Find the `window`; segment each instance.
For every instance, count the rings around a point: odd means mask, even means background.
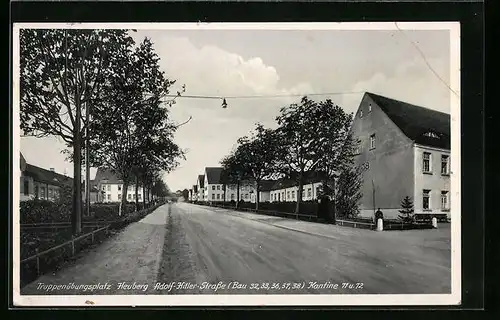
[[[220,185],[218,185],[217,188],[217,190],[220,190]]]
[[[217,194],[217,200],[220,200],[220,194]]]
[[[107,196],[107,200],[111,200],[111,196],[109,193]]]
[[[295,190],[293,190],[292,193],[292,198],[294,201],[295,197]]]
[[[362,150],[361,139],[357,139],[356,141],[355,150],[355,154],[360,154]]]
[[[121,200],[122,199],[122,195],[120,194],[118,194],[118,200]]]
[[[449,173],[449,156],[447,155],[442,155],[441,158],[441,174],[444,175],[448,175]]]
[[[45,187],[41,187],[40,190],[40,192],[41,198],[45,198]]]
[[[215,194],[212,194],[212,200],[215,200]]]
[[[360,109],[359,116],[361,119],[363,116],[363,111],[364,110]]]
[[[441,208],[442,210],[446,210],[449,209],[448,202],[448,191],[441,191]]]
[[[107,191],[111,191],[111,185],[108,185],[107,187]]]
[[[231,194],[231,200],[234,200],[235,195],[233,194]]]
[[[375,149],[376,145],[375,140],[375,134],[372,134],[370,137],[370,149]]]
[[[51,198],[53,197],[53,189],[49,188],[48,191],[48,197]]]
[[[59,196],[59,191],[56,189],[54,189],[54,198],[56,198],[56,200]]]
[[[310,197],[312,196],[312,188],[308,188],[307,196]]]
[[[215,190],[215,185],[212,185],[212,190]]]
[[[122,185],[118,185],[118,191],[121,191],[122,189]]]
[[[29,195],[29,182],[28,180],[24,180],[23,189],[24,196],[25,195]]]
[[[130,194],[128,194],[128,198],[127,196],[128,200],[131,200],[132,195]]]
[[[290,199],[290,191],[287,191],[287,199]]]
[[[430,173],[431,171],[431,153],[427,152],[424,152],[423,155],[423,172],[426,173]]]
[[[372,110],[372,106],[370,103],[368,107],[368,112],[371,112]]]
[[[142,195],[140,194],[138,194],[138,200],[141,200]]]
[[[425,210],[429,210],[430,208],[430,190],[424,189],[423,192],[423,199],[422,197],[423,203],[423,209]]]

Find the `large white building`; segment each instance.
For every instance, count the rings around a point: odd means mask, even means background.
[[[102,168],[98,168],[95,178],[93,181],[94,185],[100,192],[97,201],[100,202],[120,202],[122,199],[123,189],[123,181],[114,173],[110,169]],[[135,190],[135,184],[129,185],[126,193],[127,201],[131,202],[135,202],[136,195]],[[137,199],[142,202],[145,196],[143,188],[139,185]]]
[[[359,204],[362,216],[372,216],[377,208],[381,209],[385,217],[394,218],[398,216],[402,201],[407,195],[413,201],[415,214],[449,215],[450,207],[450,177],[452,173],[450,169],[450,114],[440,112],[371,93],[366,92],[356,113],[352,128],[353,137],[360,143],[355,164],[364,169],[363,174],[362,197]]]

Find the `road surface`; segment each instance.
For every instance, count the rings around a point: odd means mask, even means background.
[[[130,225],[97,247],[84,252],[75,262],[54,273],[45,275],[20,290],[22,294],[226,294],[301,294],[305,293],[352,294],[425,294],[450,293],[451,273],[450,224],[443,224],[436,230],[391,231],[379,232],[293,220],[183,203],[177,203],[161,207],[141,221]],[[83,286],[98,284],[93,291]]]

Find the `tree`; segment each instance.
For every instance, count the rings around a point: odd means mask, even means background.
[[[221,179],[225,188],[228,186],[236,186],[237,195],[236,196],[236,209],[239,205],[240,197],[240,187],[248,182],[248,178],[247,173],[244,167],[244,159],[242,156],[241,150],[234,149],[231,154],[225,157],[221,160],[221,164],[223,169],[221,175]]]
[[[255,186],[256,194],[256,211],[259,207],[260,197],[260,188],[261,184],[264,179],[270,178],[276,174],[277,154],[276,152],[278,143],[278,138],[274,130],[264,128],[262,125],[258,124],[250,137],[245,136],[239,139],[238,140],[237,153],[240,157],[242,175],[249,177]]]
[[[406,196],[401,202],[401,207],[402,209],[398,211],[402,214],[400,216],[399,214],[399,219],[407,223],[413,223],[414,221],[414,205],[412,199],[408,196]]]
[[[184,198],[184,201],[188,201],[189,199],[189,190],[187,189],[183,189],[181,193],[183,198]]]
[[[169,93],[169,89],[175,82],[168,79],[160,68],[158,63],[159,59],[154,51],[151,41],[147,38],[135,48],[127,48],[121,62],[122,73],[110,80],[106,90],[107,94],[115,99],[105,100],[100,104],[92,123],[92,133],[91,145],[93,152],[91,158],[95,165],[103,165],[110,168],[119,174],[123,182],[123,191],[121,207],[126,203],[126,191],[131,182],[135,182],[136,190],[136,211],[138,206],[138,186],[147,180],[151,183],[152,174],[158,171],[169,172],[178,165],[177,159],[184,156],[183,151],[172,141],[176,126],[170,121],[168,108],[162,106],[162,98]],[[175,101],[171,99],[170,105]]]
[[[278,167],[282,173],[296,181],[298,185],[297,203],[295,212],[299,214],[305,174],[315,172],[323,172],[327,178],[325,182],[333,181],[334,177],[344,165],[348,156],[343,150],[347,148],[346,139],[352,117],[344,112],[342,108],[333,104],[331,100],[318,103],[303,96],[299,104],[292,104],[281,109],[281,113],[276,119],[278,123],[279,147],[278,158],[280,162]],[[328,189],[326,184],[323,189]]]
[[[84,133],[88,124],[82,114],[84,108],[93,108],[94,104],[102,99],[102,88],[107,78],[120,72],[117,62],[121,48],[129,45],[132,41],[126,30],[56,29],[21,29],[20,34],[20,111],[21,129],[24,134],[38,137],[55,136],[61,138],[72,151],[72,159],[74,167],[72,214],[72,230],[75,235],[81,232],[81,160],[82,142],[85,138]]]
[[[328,196],[334,196],[335,186],[335,182],[341,171],[347,170],[353,166],[356,147],[356,143],[353,139],[350,130],[352,122],[352,114],[348,114],[340,107],[329,100],[319,102],[316,108],[312,110],[317,121],[318,141],[318,152],[319,160],[314,170],[320,171],[323,178],[323,193]]]
[[[362,196],[361,190],[362,182],[362,178],[360,170],[356,167],[349,167],[342,170],[339,175],[338,182],[336,186],[336,199],[335,203],[339,218],[349,218],[356,217],[359,213],[358,203]]]

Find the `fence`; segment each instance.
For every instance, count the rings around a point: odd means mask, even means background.
[[[336,220],[336,224],[342,226],[349,226],[349,227],[365,229],[374,230],[376,225],[374,223],[366,222],[353,221],[345,220]]]
[[[241,208],[241,207],[237,208],[230,206],[225,206],[217,204],[212,204],[209,206],[217,207],[225,209],[242,211],[251,212],[258,214],[261,214],[287,218],[287,217],[291,217],[296,219],[299,220],[318,221],[318,220],[317,216],[300,214],[290,213],[271,210],[260,210],[262,209],[257,210],[254,208],[244,208],[246,207]]]
[[[21,284],[29,282],[35,279],[62,260],[72,257],[80,250],[89,244],[84,242],[90,240],[90,244],[94,244],[96,240],[100,239],[102,234],[106,236],[110,225],[105,226],[100,228],[79,236],[78,237],[74,237],[70,240],[44,251],[40,252],[36,248],[36,254],[20,261],[21,265]]]
[[[99,225],[97,229],[82,235],[74,237],[70,240],[46,250],[39,252],[35,248],[35,254],[20,261],[21,269],[21,274],[20,278],[22,286],[34,280],[44,273],[50,270],[63,260],[73,257],[79,251],[101,239],[106,238],[110,229],[118,229],[132,222],[137,221],[164,204],[162,203],[152,207],[136,212],[116,221],[108,221],[105,226]],[[68,228],[72,224],[65,222],[60,223],[42,224],[37,224],[23,225],[29,229],[30,227],[34,229],[39,228]],[[82,223],[88,227],[88,223]]]

